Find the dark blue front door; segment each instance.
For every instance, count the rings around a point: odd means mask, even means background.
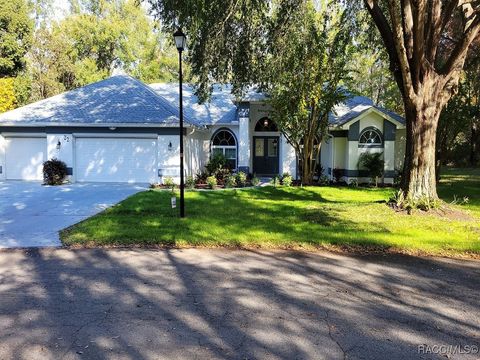
[[[279,136],[254,136],[253,139],[253,172],[258,176],[270,176],[277,175],[279,171]]]

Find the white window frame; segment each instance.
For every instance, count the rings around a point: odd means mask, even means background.
[[[222,130],[217,131],[212,137],[210,141],[211,145],[211,152],[210,157],[212,157],[215,149],[220,149],[227,160],[234,160],[235,162],[234,170],[236,170],[238,165],[238,156],[237,145],[237,141],[232,131],[226,129],[222,129]],[[213,141],[216,136],[222,131],[226,131],[230,133],[235,142],[235,145],[213,145]],[[235,151],[235,158],[230,158],[226,156],[226,150],[229,149],[234,149]]]
[[[362,131],[360,134],[358,142],[359,146],[366,147],[376,147],[383,146],[383,143],[382,134],[378,129],[371,127],[363,130]],[[365,134],[365,133],[369,132],[370,131],[374,132],[377,136],[380,142],[369,143],[367,142],[361,142],[362,138]]]

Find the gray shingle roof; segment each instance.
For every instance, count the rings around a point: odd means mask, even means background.
[[[131,77],[124,75],[117,75],[101,81],[36,102],[0,115],[0,123],[29,124],[62,124],[66,123],[73,124],[130,123],[137,124],[170,124],[174,125],[178,124],[178,109],[168,101],[158,95],[150,88],[141,82]],[[197,122],[185,115],[185,122],[193,124]]]
[[[374,105],[373,101],[367,97],[361,96],[351,96],[342,103],[335,106],[334,112],[330,113],[329,117],[329,121],[330,125],[336,126],[340,126],[359,116],[366,111],[373,108],[388,116],[401,123],[401,124],[405,124],[405,121],[403,117],[391,111],[389,111],[381,107]]]
[[[196,120],[199,124],[206,125],[210,125],[218,123],[224,124],[228,124],[237,120],[237,108],[234,101],[234,98],[231,93],[231,87],[227,85],[225,86],[215,85],[211,97],[209,101],[199,105],[197,96],[194,95],[194,87],[188,84],[183,84],[183,93],[184,111],[185,115]],[[179,83],[157,83],[149,85],[155,92],[174,106],[178,108],[179,102]]]
[[[163,83],[147,85],[127,75],[118,75],[44,100],[36,102],[0,115],[0,124],[52,124],[76,124],[81,125],[106,124],[169,125],[174,126],[178,125],[178,106],[179,100],[177,83]],[[230,124],[237,121],[237,108],[235,99],[231,92],[231,85],[215,85],[209,102],[198,104],[198,99],[194,94],[193,86],[186,83],[183,87],[184,103],[184,118],[186,123],[199,126],[218,124]],[[374,105],[371,99],[361,96],[351,96],[343,103],[335,106],[335,112],[330,114],[329,119],[330,124],[334,126],[340,126],[357,117],[372,107],[390,117],[404,124],[404,120],[400,115]],[[265,95],[252,88],[243,96],[241,101],[246,102],[265,101]]]

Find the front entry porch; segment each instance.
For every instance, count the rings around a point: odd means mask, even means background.
[[[279,174],[279,136],[253,136],[253,172],[258,176],[273,176]]]

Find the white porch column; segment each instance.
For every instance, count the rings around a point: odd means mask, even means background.
[[[239,125],[238,154],[238,170],[246,173],[250,173],[250,137],[249,124],[250,120],[249,115],[249,104],[245,105],[241,104],[239,109],[238,116]]]
[[[289,144],[285,136],[281,135],[280,138],[280,167],[281,165],[280,174],[281,175],[284,173],[288,173],[295,179],[297,179],[297,171],[296,166],[297,162],[295,150],[292,145]]]

